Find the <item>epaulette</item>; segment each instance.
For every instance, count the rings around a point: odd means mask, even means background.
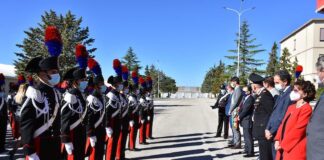
[[[98,98],[92,95],[89,95],[87,98],[88,103],[89,101],[90,106],[93,105],[99,107],[99,110],[101,110],[103,106],[103,105]]]
[[[44,99],[44,97],[39,90],[38,90],[31,86],[30,85],[27,89],[26,93],[26,97],[34,100],[40,103],[42,103]]]
[[[144,102],[146,101],[142,98],[141,97],[139,102],[142,104],[146,103]]]
[[[66,101],[68,103],[73,105],[73,104],[77,103],[77,99],[76,96],[68,92],[67,91],[64,95],[64,101]]]
[[[108,97],[110,101],[118,101],[118,99],[116,95],[112,92],[110,92],[107,94],[107,98]]]
[[[130,103],[131,102],[136,102],[136,101],[135,97],[131,96],[130,95],[128,99]]]

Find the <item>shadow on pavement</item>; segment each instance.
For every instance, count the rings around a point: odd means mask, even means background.
[[[239,152],[235,152],[237,153],[225,154],[216,154],[215,158],[224,158],[236,155],[240,155],[243,153]]]
[[[167,143],[174,143],[185,142],[192,141],[196,141],[204,139],[208,139],[213,138],[215,137],[193,137],[191,138],[178,139],[170,140],[158,141],[154,142],[150,142],[150,144],[154,144]]]
[[[197,150],[192,150],[180,151],[167,153],[154,155],[149,156],[145,156],[133,158],[131,159],[136,160],[150,159],[161,158],[170,158],[170,159],[174,157],[177,157],[189,155],[193,155],[200,154],[205,152],[205,150],[201,149],[195,149]]]
[[[154,107],[186,107],[191,106],[193,105],[154,105]]]
[[[200,136],[214,134],[216,133],[207,132],[205,133],[198,133],[186,134],[182,134],[169,136],[159,137],[155,137],[155,139],[162,139],[173,138],[188,137]]]
[[[204,155],[202,156],[197,156],[189,157],[181,158],[171,159],[174,160],[212,160],[214,157],[208,155]]]
[[[193,146],[198,146],[203,145],[203,142],[191,142],[187,143],[184,143],[174,144],[162,146],[157,146],[153,147],[143,148],[140,150],[152,150],[159,149],[174,148],[186,147]]]

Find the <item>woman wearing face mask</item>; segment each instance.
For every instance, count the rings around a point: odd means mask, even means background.
[[[96,75],[93,79],[93,89],[87,98],[87,117],[86,132],[88,138],[86,144],[86,156],[90,155],[89,156],[89,160],[102,160],[104,156],[104,152],[105,130],[105,110],[103,94],[107,88],[104,84],[104,79],[102,75],[101,69],[99,65],[93,58],[89,58],[88,62],[88,66],[91,71]]]
[[[35,86],[29,86],[26,92],[26,99],[21,109],[21,121],[20,119],[21,137],[26,159],[31,160],[45,159],[48,160],[57,160],[61,158],[61,154],[60,150],[61,146],[60,139],[60,125],[59,110],[61,101],[59,92],[53,87],[60,82],[58,59],[62,49],[62,43],[60,34],[56,27],[52,26],[48,26],[45,31],[45,44],[47,47],[50,57],[44,59],[41,57],[34,58],[30,60],[25,69],[26,72],[35,74],[40,82]]]
[[[82,160],[85,158],[85,154],[86,132],[84,120],[87,112],[86,103],[82,93],[87,86],[86,76],[85,69],[77,68],[72,68],[64,75],[63,80],[68,81],[68,86],[67,90],[64,94],[63,103],[61,110],[61,140],[63,144],[66,151],[64,154],[67,158],[65,159],[72,160]]]
[[[118,141],[121,130],[121,121],[120,123],[121,117],[121,108],[120,91],[122,91],[122,80],[121,76],[110,76],[108,79],[107,83],[111,85],[112,86],[112,90],[106,95],[107,100],[106,101],[106,134],[108,138],[106,150],[106,160],[115,160],[116,156]]]
[[[309,103],[311,101],[315,98],[316,91],[314,85],[310,81],[298,80],[294,85],[294,89],[290,95],[290,99],[295,103],[291,105],[288,109],[282,122],[280,126],[277,134],[275,138],[275,149],[277,150],[276,159],[279,160],[306,159],[306,128],[310,117],[312,113],[312,109]]]

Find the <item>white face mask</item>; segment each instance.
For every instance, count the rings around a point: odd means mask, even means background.
[[[291,101],[297,101],[301,99],[301,95],[297,92],[296,91],[292,91],[290,94],[290,97]]]
[[[128,94],[129,93],[129,89],[127,87],[124,91],[124,94]]]
[[[54,86],[58,84],[60,81],[60,76],[57,72],[57,74],[54,74],[50,75],[51,79],[49,81],[50,84]]]
[[[282,88],[281,84],[275,84],[275,88],[279,91],[283,90],[283,86]]]
[[[119,85],[118,85],[117,89],[118,91],[122,91],[123,89],[123,85],[121,84]]]
[[[226,92],[226,90],[221,90],[221,94],[225,94]]]
[[[100,89],[101,93],[105,93],[107,89],[107,86],[106,85],[102,85]]]
[[[79,87],[80,91],[82,91],[83,92],[86,88],[88,84],[88,82],[86,81],[81,81]]]
[[[232,88],[235,88],[237,86],[233,83],[230,84]]]
[[[317,75],[315,78],[316,83],[319,84],[323,82],[321,81],[319,76]]]

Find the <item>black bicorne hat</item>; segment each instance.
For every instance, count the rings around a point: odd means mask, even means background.
[[[43,70],[41,68],[39,65],[41,60],[42,62],[43,58],[41,57],[35,57],[37,58],[32,58],[27,64],[25,68],[25,71],[31,73],[37,73]]]
[[[44,71],[54,69],[59,70],[58,59],[58,57],[49,57],[47,58],[46,58],[40,61],[39,65],[41,69],[42,70],[46,70]]]

